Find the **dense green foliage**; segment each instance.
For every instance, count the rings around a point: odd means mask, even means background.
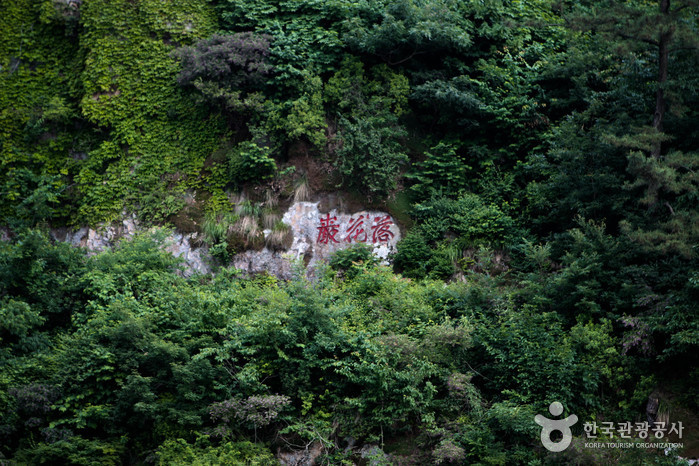
[[[644,450],[590,452],[578,443],[559,456],[544,451],[533,416],[557,401],[583,421],[643,421],[649,394],[659,395],[670,419],[687,421],[685,454],[696,454],[699,363],[699,179],[699,5],[696,0],[558,2],[551,0],[378,0],[354,2],[335,0],[0,0],[0,375],[0,462],[67,464],[274,464],[280,451],[317,451],[325,465],[368,461],[418,464],[675,463],[673,457]],[[244,278],[228,265],[233,254],[253,248],[285,249],[291,240],[279,206],[308,198],[312,190],[342,190],[372,208],[389,210],[405,227],[390,268],[378,264],[366,247],[338,251],[312,282],[304,280],[300,262],[293,281],[284,282],[266,275]],[[175,227],[208,246],[217,274],[183,278],[178,261],[162,250],[165,232],[157,230],[94,256],[50,238],[50,228],[100,225],[134,213],[143,224]]]
[[[155,457],[162,464],[214,464],[231,460],[268,465],[277,446],[319,444],[331,464],[352,458],[352,450],[344,450],[348,436],[364,442],[380,442],[390,454],[406,454],[392,444],[407,436],[420,444],[420,452],[408,452],[423,462],[444,461],[452,456],[468,463],[476,461],[533,460],[543,454],[531,417],[556,399],[583,418],[609,406],[603,391],[628,391],[629,405],[615,415],[633,413],[644,398],[649,378],[635,379],[640,368],[626,357],[628,346],[620,347],[610,318],[579,317],[571,326],[564,309],[543,311],[549,292],[532,276],[514,288],[501,278],[484,275],[471,283],[411,282],[372,262],[364,249],[349,249],[330,263],[346,272],[341,280],[328,272],[315,283],[299,279],[284,283],[265,275],[254,279],[240,279],[233,270],[221,269],[215,277],[180,278],[176,259],[159,248],[163,232],[121,243],[116,249],[87,259],[67,244],[50,244],[40,232],[30,231],[2,248],[2,364],[3,453],[27,462],[140,462]],[[579,240],[587,244],[596,230],[580,234]],[[564,286],[562,274],[550,286]]]

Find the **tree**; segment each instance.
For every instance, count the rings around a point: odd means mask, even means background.
[[[655,55],[656,66],[655,89],[655,104],[650,127],[657,133],[664,133],[665,117],[670,105],[683,97],[675,95],[672,99],[671,81],[678,79],[669,75],[672,60],[683,50],[699,48],[699,39],[695,17],[699,3],[695,0],[671,0],[659,0],[652,2],[627,1],[601,2],[594,4],[585,12],[571,15],[570,20],[579,27],[595,32],[613,41],[611,48],[626,55],[630,53]],[[657,159],[662,151],[662,137],[658,136],[652,146],[651,155]]]
[[[386,63],[391,66],[401,65],[415,58],[421,59],[434,60],[435,54],[442,55],[449,53],[457,54],[465,52],[473,43],[472,33],[473,25],[468,15],[464,15],[458,2],[451,0],[431,0],[426,2],[410,0],[368,2],[358,7],[345,22],[343,39],[354,51],[378,56]]]
[[[608,290],[604,303],[630,314],[625,318],[604,311],[600,314],[615,318],[625,341],[643,341],[645,354],[674,362],[663,366],[670,377],[687,373],[686,362],[696,357],[696,325],[690,323],[697,312],[687,304],[695,292],[692,271],[696,269],[699,215],[696,210],[699,182],[695,174],[698,167],[696,149],[699,137],[696,126],[699,98],[697,77],[699,37],[696,20],[698,2],[659,0],[655,2],[622,1],[581,2],[562,14],[570,27],[570,48],[562,54],[569,59],[551,68],[569,69],[571,98],[566,104],[570,113],[553,131],[549,151],[542,157],[530,157],[539,175],[547,172],[548,180],[529,185],[531,207],[550,207],[550,214],[539,210],[534,217],[547,222],[541,233],[559,232],[577,214],[583,214],[590,220],[607,220],[608,231],[626,252],[594,265],[594,255],[560,254],[556,259],[565,264],[557,283],[591,296],[606,294],[595,288],[595,283],[613,282],[585,276],[596,266],[595,276],[611,275],[620,280],[619,291]],[[568,307],[596,309],[596,300],[580,297]],[[565,242],[558,237],[553,250],[565,249]]]
[[[407,110],[408,79],[402,74],[393,71],[384,65],[375,66],[365,72],[363,63],[352,57],[346,57],[339,71],[329,79],[325,89],[326,102],[339,116],[337,123],[339,138],[339,147],[337,151],[337,165],[345,186],[360,190],[367,190],[369,196],[383,196],[395,189],[400,168],[409,160],[401,143],[408,133],[398,118]]]
[[[207,39],[201,40],[192,46],[188,46],[177,49],[173,54],[181,61],[182,69],[177,79],[180,85],[195,87],[207,100],[217,102],[229,111],[245,114],[261,110],[263,98],[261,91],[266,78],[272,69],[268,61],[270,42],[270,37],[249,32],[226,35],[214,35]]]

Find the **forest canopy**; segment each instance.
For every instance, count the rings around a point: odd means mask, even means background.
[[[304,451],[318,464],[583,464],[683,464],[676,456],[699,457],[699,275],[697,241],[699,237],[699,2],[692,0],[621,1],[381,0],[0,0],[0,462],[12,464],[272,464]],[[267,274],[247,276],[230,265],[233,255],[264,246],[263,229],[273,232],[277,250],[288,242],[289,228],[279,221],[282,206],[330,192],[392,214],[405,233],[388,265],[379,264],[365,248],[341,250],[309,280],[299,262],[290,281]],[[664,437],[685,444],[679,451],[585,448],[585,422],[684,423],[684,433]],[[132,215],[150,229],[97,254],[55,240],[52,230],[102,226]],[[181,261],[162,249],[169,231],[193,233],[209,252],[215,273],[183,277]],[[571,448],[557,454],[544,449],[534,415],[547,415],[553,401],[578,417]],[[243,233],[230,227],[243,219],[248,223]]]

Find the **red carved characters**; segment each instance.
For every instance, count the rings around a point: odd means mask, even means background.
[[[349,224],[345,230],[344,242],[350,243],[354,242],[359,243],[366,243],[369,239],[369,233],[367,225],[371,225],[371,243],[388,243],[395,235],[390,229],[394,224],[390,215],[382,216],[375,216],[372,223],[370,215],[359,215],[357,218],[353,217],[349,219]],[[337,220],[337,216],[332,216],[332,218],[329,213],[320,218],[320,226],[317,227],[318,231],[317,243],[323,244],[336,243],[340,243],[336,237],[341,227]]]
[[[351,243],[353,239],[356,242],[367,242],[367,233],[363,227],[364,223],[364,215],[360,215],[356,220],[353,218],[350,219],[350,225],[347,231],[347,235],[344,239],[345,241]]]
[[[317,227],[319,231],[318,234],[317,242],[323,244],[327,244],[331,241],[336,243],[340,243],[335,238],[335,236],[339,230],[336,216],[330,217],[330,214],[328,213],[325,218],[320,218],[321,226]]]
[[[394,237],[394,233],[389,230],[390,226],[393,225],[390,215],[387,215],[383,217],[378,216],[374,218],[374,223],[371,228],[373,232],[372,237],[372,243],[386,243],[390,241],[390,239]]]

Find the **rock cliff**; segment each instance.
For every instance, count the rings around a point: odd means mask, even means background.
[[[401,237],[400,229],[389,213],[377,211],[362,211],[351,213],[340,212],[335,209],[323,213],[319,208],[320,202],[298,202],[291,205],[281,220],[290,227],[293,237],[291,245],[287,250],[272,250],[267,248],[244,251],[234,256],[231,262],[233,266],[249,274],[265,272],[283,279],[291,278],[294,261],[303,263],[309,276],[313,276],[319,262],[326,261],[333,252],[360,243],[371,245],[376,256],[386,263]],[[114,246],[119,239],[130,237],[143,229],[134,216],[125,216],[121,222],[102,226],[95,229],[84,227],[75,231],[64,228],[55,229],[50,232],[55,240],[68,242],[77,247],[83,247],[93,253]],[[211,272],[212,260],[206,247],[197,247],[196,233],[183,234],[176,231],[167,236],[165,249],[184,260],[185,275]]]

